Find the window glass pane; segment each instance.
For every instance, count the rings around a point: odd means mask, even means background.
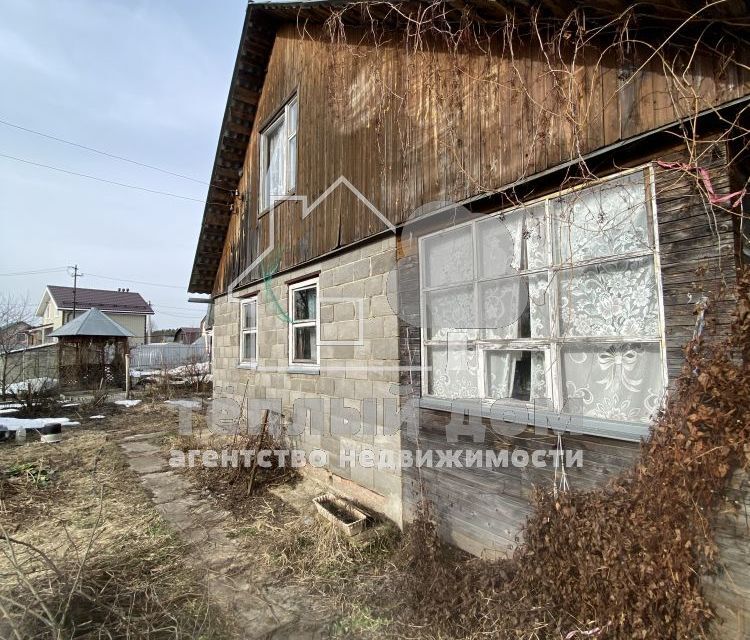
[[[285,139],[283,123],[278,123],[265,134],[266,146],[266,151],[265,166],[266,170],[265,181],[265,205],[270,206],[272,196],[278,196],[285,195],[284,180],[284,149],[286,141]]]
[[[508,398],[526,401],[546,399],[547,395],[545,353],[540,351],[491,350],[486,352],[486,392],[488,397],[497,399]]]
[[[544,204],[525,209],[520,209],[506,213],[503,218],[495,217],[478,222],[476,235],[479,255],[478,261],[481,278],[498,277],[511,274],[520,270],[545,268],[548,264],[546,237],[546,224],[544,216]]]
[[[294,300],[293,315],[294,313],[293,321],[311,320],[316,318],[316,309],[317,291],[315,286],[307,288],[294,290],[293,294]]]
[[[256,341],[257,337],[255,333],[244,333],[243,336],[243,360],[250,361],[256,361]]]
[[[296,134],[297,130],[298,116],[298,101],[295,99],[289,103],[288,114],[288,135],[290,136]]]
[[[476,338],[478,325],[474,311],[474,289],[473,285],[456,287],[425,293],[426,333],[430,339],[439,340],[455,340],[463,337]]]
[[[477,243],[479,256],[478,261],[480,278],[497,277],[514,274],[522,268],[523,234],[523,211],[519,210],[506,213],[503,218],[495,216],[477,223]]]
[[[659,343],[622,343],[618,344],[566,344],[562,349],[563,392],[566,412],[582,415],[589,415],[605,419],[636,422],[647,422],[659,406],[663,392],[662,363]]]
[[[524,235],[526,242],[527,269],[538,269],[548,267],[550,260],[548,256],[547,220],[545,210],[545,204],[541,203],[527,210],[525,221]]]
[[[427,365],[431,368],[428,372],[428,393],[436,397],[451,399],[479,397],[478,384],[478,357],[476,349],[467,349],[465,343],[447,344],[427,347]]]
[[[528,296],[529,330],[531,338],[542,338],[551,336],[550,327],[549,285],[547,272],[528,276],[528,285],[529,291]]]
[[[560,329],[563,336],[589,336],[596,337],[619,336],[657,336],[661,333],[659,328],[657,291],[652,257],[648,257],[587,266],[561,271],[558,276],[560,296]]]
[[[558,199],[550,201],[550,210],[553,216],[553,227],[556,261],[564,263],[651,249],[648,230],[645,182],[643,172],[637,172],[630,175],[610,180],[598,185],[577,191]]]
[[[528,282],[525,277],[517,276],[489,282],[480,283],[479,287],[480,309],[482,316],[481,325],[484,330],[484,336],[488,339],[502,339],[530,337],[527,319],[528,303]]]
[[[244,321],[243,328],[248,329],[252,329],[256,328],[257,324],[257,306],[255,301],[247,302],[248,303],[243,304],[244,316]]]
[[[294,351],[293,360],[296,362],[315,362],[317,359],[317,331],[315,326],[310,326],[306,327],[293,327],[293,345]]]
[[[294,191],[296,188],[297,160],[297,137],[295,133],[294,137],[289,140],[289,159],[288,161],[289,165],[288,169],[289,173],[288,178],[288,191]]]
[[[434,287],[471,281],[474,276],[474,263],[472,232],[471,226],[466,226],[425,239],[423,243],[425,286]]]

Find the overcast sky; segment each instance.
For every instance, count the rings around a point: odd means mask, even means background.
[[[223,111],[244,15],[246,0],[120,0],[0,0],[0,120],[198,179],[196,183],[50,140],[0,123],[0,274],[57,269],[48,273],[0,277],[0,291],[28,297],[33,307],[40,301],[45,284],[73,285],[64,267],[77,263],[84,274],[79,287],[138,290],[156,308],[155,327],[164,328],[197,324],[206,306],[188,303],[187,286]],[[197,200],[181,199],[104,183],[2,157],[7,156]]]

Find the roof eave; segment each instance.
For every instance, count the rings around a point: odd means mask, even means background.
[[[131,315],[153,315],[156,313],[152,310],[133,310],[111,309],[103,307],[95,307],[104,313],[111,313]],[[58,310],[65,311],[73,311],[73,306],[57,306]],[[92,307],[85,308],[77,306],[76,311],[85,311]]]
[[[50,300],[55,301],[49,289],[49,286],[46,286],[42,297],[36,311],[35,316],[39,317],[43,316],[45,307],[46,307],[45,301],[49,302]]]
[[[248,4],[224,113],[195,255],[188,290],[193,293],[212,293],[215,276],[219,266],[220,250],[216,256],[216,246],[223,245],[231,214],[231,207],[240,178],[240,174],[255,119],[256,109],[265,78],[266,68],[275,36],[276,21],[262,7]],[[231,150],[243,160],[223,158],[224,152]]]

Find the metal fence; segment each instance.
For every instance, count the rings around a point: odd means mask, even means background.
[[[204,341],[188,345],[177,343],[165,343],[138,345],[130,350],[130,370],[160,370],[174,368],[184,365],[208,362],[209,358]]]

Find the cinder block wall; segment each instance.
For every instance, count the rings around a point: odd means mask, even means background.
[[[241,402],[248,380],[247,394],[251,399],[280,400],[285,423],[292,419],[295,402],[323,399],[323,434],[313,434],[308,423],[303,434],[294,438],[294,443],[309,451],[322,448],[328,455],[328,465],[323,469],[306,468],[307,472],[331,485],[336,491],[345,494],[401,524],[401,479],[399,470],[344,465],[339,458],[342,447],[351,450],[372,449],[377,457],[381,449],[397,456],[401,449],[400,434],[388,435],[383,434],[384,408],[383,399],[389,398],[393,404],[398,401],[399,368],[397,303],[387,295],[388,280],[396,265],[396,236],[386,236],[366,244],[272,279],[269,292],[263,283],[234,293],[240,295],[258,293],[258,369],[254,370],[239,366],[240,332],[240,304],[224,295],[216,299],[214,327],[214,396]],[[319,274],[320,340],[354,341],[358,339],[360,325],[357,306],[340,298],[362,298],[362,345],[321,345],[320,374],[289,372],[289,326],[284,314],[288,313],[288,281]],[[363,401],[375,401],[376,429],[369,429],[357,424],[350,434],[331,433],[331,401],[343,400],[343,407],[355,408],[363,415]]]

